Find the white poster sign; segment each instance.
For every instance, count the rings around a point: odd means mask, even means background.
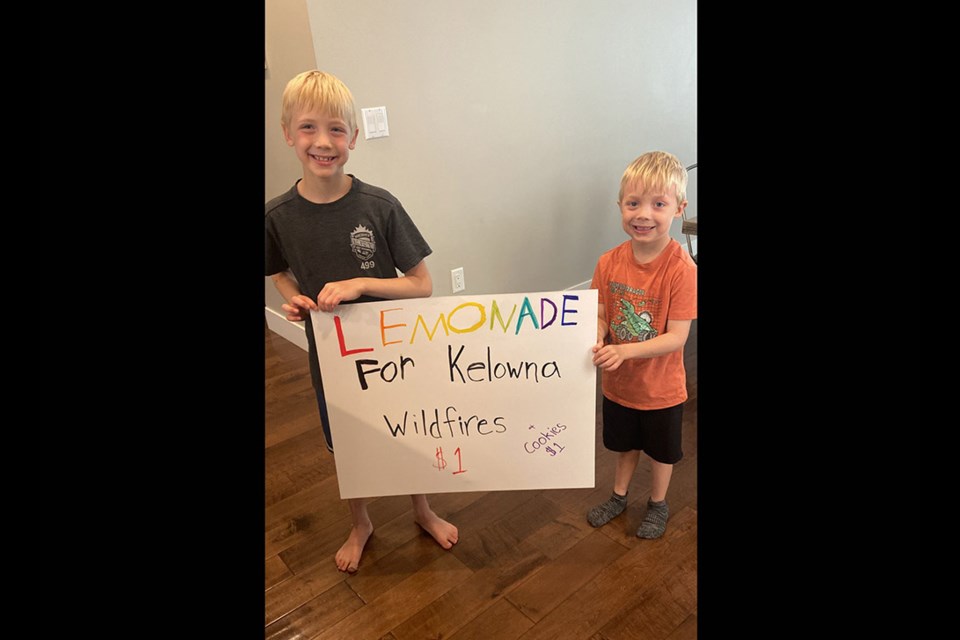
[[[311,312],[330,420],[341,498],[427,493],[554,488],[594,487],[596,370],[592,362],[592,348],[596,341],[597,291],[596,290],[423,298],[340,305],[334,313]]]

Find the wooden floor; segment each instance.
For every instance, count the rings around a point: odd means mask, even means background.
[[[266,406],[265,449],[265,637],[273,639],[349,639],[353,640],[566,638],[587,640],[654,639],[688,640],[697,636],[697,461],[696,320],[685,353],[690,398],[685,407],[683,431],[684,458],[675,466],[668,497],[671,514],[666,534],[659,540],[642,540],[635,537],[649,493],[649,460],[645,456],[631,484],[627,512],[597,530],[586,522],[586,512],[611,494],[615,455],[603,447],[598,427],[596,451],[596,488],[438,494],[429,497],[432,509],[458,527],[460,542],[446,552],[414,523],[409,496],[381,497],[370,502],[369,511],[375,527],[356,575],[338,572],[332,558],[351,528],[347,502],[340,501],[333,457],[325,448],[305,352],[267,329],[265,370]]]

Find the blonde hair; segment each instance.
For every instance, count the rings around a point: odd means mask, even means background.
[[[349,125],[351,135],[357,128],[355,103],[352,94],[345,84],[335,76],[318,70],[312,70],[301,73],[289,81],[283,93],[281,123],[284,128],[288,128],[295,112],[319,110],[342,119]]]
[[[678,205],[686,200],[685,195],[688,179],[687,171],[677,157],[667,152],[659,151],[651,151],[636,158],[627,168],[622,176],[618,198],[618,202],[622,201],[625,189],[628,185],[640,182],[645,189],[666,189],[671,186],[675,186]]]

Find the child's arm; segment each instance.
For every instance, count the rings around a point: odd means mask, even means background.
[[[304,320],[310,309],[317,309],[316,304],[308,297],[301,294],[298,284],[294,278],[293,279],[287,270],[273,275],[271,277],[277,289],[288,302],[280,306],[286,313],[286,320],[294,322]]]
[[[651,358],[667,354],[682,349],[687,339],[692,320],[668,320],[666,325],[664,333],[646,341],[635,343],[602,345],[602,340],[594,348],[594,364],[604,370],[613,371],[617,369],[624,360],[639,358]]]
[[[362,277],[327,283],[318,295],[317,304],[320,310],[330,312],[341,302],[354,300],[362,295],[367,295],[387,299],[397,299],[423,297],[429,297],[432,293],[432,279],[425,263],[422,259],[419,263],[404,273],[404,277],[396,278],[378,278]]]
[[[597,337],[597,343],[594,349],[595,353],[604,346],[604,341],[609,328],[605,312],[605,306],[601,300],[598,306]]]

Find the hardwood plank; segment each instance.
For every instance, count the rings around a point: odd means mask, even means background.
[[[309,381],[295,389],[287,389],[287,393],[279,394],[275,390],[272,392],[268,390],[265,395],[264,416],[266,430],[274,430],[281,426],[284,421],[302,417],[311,414],[315,417],[318,427],[320,422],[319,412],[316,403],[315,393],[309,383]]]
[[[547,564],[531,578],[505,596],[515,607],[527,617],[536,622],[544,618],[559,604],[593,578],[605,567],[627,552],[627,548],[611,540],[596,530],[566,552]]]
[[[428,502],[435,513],[439,516],[449,521],[460,528],[457,521],[459,512],[483,497],[488,492],[461,492],[459,493],[448,493],[432,494],[428,495]]]
[[[461,532],[461,541],[464,537],[464,531],[479,529],[502,518],[508,512],[531,501],[540,494],[540,490],[521,490],[518,491],[489,492],[452,515],[456,518],[456,525]]]
[[[306,352],[294,344],[265,327],[265,356],[268,361],[275,359],[284,362],[302,363],[306,367]]]
[[[683,434],[684,459],[675,466],[669,493],[671,517],[665,537],[654,542],[635,538],[649,494],[650,461],[644,456],[631,484],[628,511],[606,526],[595,530],[586,521],[586,511],[609,496],[617,457],[602,446],[601,372],[597,371],[595,487],[581,489],[446,493],[429,496],[433,509],[460,529],[460,543],[447,553],[414,523],[409,496],[392,496],[371,500],[369,507],[376,529],[367,545],[359,572],[351,576],[337,571],[332,558],[350,531],[348,503],[339,499],[334,457],[325,452],[305,352],[265,328],[265,634],[273,638],[349,637],[392,640],[459,637],[558,637],[597,640],[643,637],[683,639],[696,637],[697,373],[697,324],[694,320],[684,352],[689,399],[685,404]],[[575,572],[577,562],[586,562],[593,576]],[[539,620],[535,621],[513,601],[522,601]],[[621,552],[605,560],[604,548]]]
[[[319,567],[294,575],[265,592],[265,622],[267,626],[329,590],[338,584],[344,582],[346,574],[339,572],[331,562],[330,566]]]
[[[488,525],[482,528],[469,530],[469,535],[465,537],[461,529],[461,540],[452,550],[465,565],[476,571],[483,568],[490,559],[517,545],[536,530],[541,525],[537,517],[558,509],[554,504],[541,499],[538,492],[529,492],[527,496],[510,496],[503,493],[495,494],[508,506],[511,501],[524,500],[518,503],[514,502],[513,508],[501,514]]]
[[[428,534],[412,538],[375,562],[361,562],[363,569],[347,579],[347,584],[364,602],[371,602],[406,578],[450,551],[444,549]]]
[[[306,362],[301,362],[298,358],[294,358],[293,355],[271,347],[270,342],[267,340],[264,366],[265,388],[270,379],[293,371],[297,371],[306,368]]]
[[[314,391],[309,380],[301,380],[301,384],[266,391],[264,411],[265,424],[268,429],[274,429],[279,424],[286,420],[305,415],[311,412],[319,425],[320,419]]]
[[[287,405],[290,399],[296,399],[298,405],[311,404],[316,410],[315,395],[312,391],[312,383],[306,361],[301,364],[279,361],[273,366],[269,365],[269,358],[264,370],[264,380],[265,398],[267,406],[272,405],[271,412],[265,414],[269,417],[282,415],[288,409]]]
[[[595,633],[632,601],[644,594],[667,573],[686,557],[696,553],[696,513],[687,507],[678,514],[673,526],[662,538],[634,548],[600,571],[597,576],[565,600],[525,634],[524,640],[566,638],[586,638]]]
[[[581,514],[586,522],[586,515],[590,508],[604,501],[610,496],[612,489],[614,460],[605,465],[606,455],[599,455],[595,464],[595,477],[596,486],[591,489],[587,488],[575,489],[563,489],[552,491],[549,496],[551,500],[571,514]]]
[[[524,503],[505,513],[499,520],[508,532],[519,541],[525,539],[541,528],[544,523],[552,521],[563,513],[563,509],[554,502],[544,497],[550,490],[544,490],[536,493],[530,501]]]
[[[267,507],[265,515],[265,551],[267,556],[275,555],[294,546],[318,532],[350,516],[348,503],[340,499],[337,478],[333,475],[320,482]]]
[[[280,556],[294,573],[293,577],[279,584],[266,593],[266,619],[268,623],[281,617],[319,595],[337,583],[360,578],[366,574],[383,575],[377,564],[399,547],[412,541],[423,544],[424,555],[449,554],[412,521],[412,511],[408,509],[399,516],[379,527],[367,542],[358,572],[352,575],[341,572],[335,566],[334,555],[346,539],[350,528],[349,517],[344,520],[336,530],[336,535],[316,535],[299,546],[310,546],[309,550],[297,555],[290,555],[296,562],[290,563],[285,552]],[[410,574],[408,565],[403,573],[397,574],[400,579]],[[383,578],[378,585],[391,584],[391,578]],[[425,540],[415,540],[421,533]],[[378,583],[374,583],[370,590],[377,589]],[[437,548],[434,553],[428,547]],[[400,496],[401,501],[410,499]]]
[[[265,447],[270,447],[310,429],[321,427],[305,353],[297,347],[268,331],[265,342]]]
[[[265,590],[268,590],[275,585],[287,578],[293,575],[292,573],[278,556],[271,556],[266,559],[265,564]]]
[[[632,548],[645,543],[645,539],[636,538],[636,532],[646,514],[646,504],[650,495],[649,478],[649,471],[646,471],[645,486],[631,491],[626,511],[599,530],[618,543]],[[696,509],[696,492],[697,486],[696,457],[686,457],[676,464],[667,495],[671,515],[667,524],[667,531],[673,524],[674,516],[685,508]]]
[[[667,494],[667,498],[671,514],[678,512],[687,506],[695,510],[697,506],[697,491],[698,475],[697,462],[698,458],[695,454],[686,457],[675,465],[674,473]]]
[[[450,636],[450,640],[489,640],[493,638],[500,640],[508,640],[520,637],[523,633],[535,624],[504,599],[497,601],[482,613]]]
[[[614,470],[616,463],[616,452],[607,451],[600,443],[598,450],[598,455],[595,465],[596,488],[590,489],[578,489],[560,490],[551,494],[551,498],[569,512],[582,515],[584,522],[590,509],[608,499],[613,491]],[[638,500],[642,497],[644,501],[649,494],[649,483],[650,465],[649,460],[646,456],[642,456],[633,478],[628,486],[628,495],[631,502]],[[645,489],[647,494],[642,494]]]
[[[592,507],[605,501],[611,495],[617,454],[606,449],[602,443],[602,416],[598,412],[595,469],[596,486],[592,489],[569,489],[552,491],[549,497],[571,513],[582,513],[585,520],[587,513]],[[628,488],[631,502],[643,505],[649,496],[650,472],[651,465],[648,456],[641,456],[641,460]],[[696,456],[696,399],[688,402],[684,409],[684,457]]]
[[[682,427],[682,435],[681,440],[685,458],[688,455],[696,456],[697,446],[697,435],[698,407],[695,399],[686,401],[684,408],[684,415]]]
[[[309,390],[314,398],[312,383],[306,359],[304,357],[303,366],[280,365],[272,369],[265,366],[265,391],[279,403],[291,396],[302,397],[303,393]]]
[[[695,613],[691,613],[678,628],[671,633],[665,640],[697,640],[697,616]]]
[[[314,429],[284,441],[265,450],[265,506],[269,506],[335,474],[335,464],[333,455],[328,452],[320,429]]]
[[[445,553],[431,564],[410,576],[376,599],[318,635],[312,640],[340,640],[346,638],[379,638],[457,585],[469,579],[473,573],[450,553]]]
[[[304,498],[298,502],[296,495],[268,509],[268,551],[283,546],[279,554],[294,573],[302,571],[319,564],[333,563],[333,556],[349,535],[351,524],[347,502],[340,500],[335,476],[313,488],[303,491]],[[412,538],[419,536],[432,540],[413,520],[412,503],[408,496],[387,496],[372,500],[368,505],[368,511],[375,527],[374,532],[365,549],[361,568],[368,565],[377,558],[388,554]],[[458,512],[480,499],[486,492],[432,494],[428,499],[434,512],[456,525],[464,536],[457,517]],[[330,491],[336,493],[315,495],[321,485],[329,485]]]
[[[502,554],[515,547],[520,541],[506,530],[502,523],[498,522],[482,529],[472,531],[468,537],[462,538],[452,551],[464,565],[476,571],[484,568],[490,560]]]
[[[480,612],[496,598],[545,561],[544,555],[529,541],[535,539],[541,543],[540,532],[547,528],[548,532],[569,516],[554,503],[535,492],[528,496],[499,495],[504,500],[513,500],[517,505],[487,526],[475,531],[468,539],[463,539],[453,551],[464,564],[478,572],[470,581],[470,586],[450,595],[449,600],[458,599],[456,604],[444,603],[444,611],[454,610],[460,613],[461,624],[469,620],[464,612]],[[404,627],[394,630],[398,638],[446,635],[453,631],[451,623],[444,621],[441,611],[431,607]],[[534,550],[535,556],[528,555],[521,564],[523,572],[518,575],[516,562],[508,569],[506,583],[502,569],[493,574],[489,569],[491,561],[501,557],[510,557],[524,547]],[[564,528],[577,531],[576,527],[565,523]],[[616,546],[608,541],[600,543]],[[623,553],[626,548],[619,547]]]
[[[288,551],[284,556],[293,571],[300,571],[319,562],[336,552],[350,533],[350,508],[346,500],[341,500],[339,486],[335,475],[266,508],[266,538],[265,549],[268,556]],[[383,532],[378,529],[389,521],[404,513],[409,512],[409,521],[413,522],[410,498],[405,496],[386,496],[371,501],[367,507],[374,527],[374,540],[382,539]],[[429,498],[434,513],[455,523],[451,514],[484,496],[481,492],[460,494],[440,494]],[[318,534],[339,539],[331,552],[321,542],[319,550],[316,539],[302,547],[298,546]],[[412,534],[417,534],[420,528],[411,530]]]
[[[695,400],[697,396],[697,347],[698,343],[697,332],[697,320],[695,319],[691,324],[690,333],[687,341],[684,347],[683,359],[686,372],[686,383],[689,400]],[[690,408],[689,405],[685,408],[685,412]]]
[[[265,640],[298,640],[316,635],[363,606],[362,600],[342,582],[332,587],[306,603],[266,626],[265,633]]]
[[[366,544],[360,566],[361,570],[379,558],[385,556],[423,531],[413,521],[412,506],[410,498],[402,496],[391,496],[373,500],[368,506],[368,512],[374,525],[374,532]],[[295,574],[317,567],[331,568],[336,571],[334,564],[334,554],[347,539],[352,525],[350,516],[347,515],[279,554],[286,564]]]
[[[586,521],[585,514],[575,514],[559,507],[559,513],[531,535],[528,540],[548,558],[554,559],[592,533],[595,529]],[[556,505],[551,496],[553,492],[545,492],[544,499]]]
[[[641,595],[635,603],[629,603],[600,630],[607,640],[648,640],[664,639],[679,628],[688,617],[696,605],[697,571],[696,553],[690,555],[655,584]]]
[[[495,554],[490,556],[485,566],[474,573],[472,577],[449,591],[393,629],[397,640],[418,640],[424,638],[446,638],[498,601],[503,595],[536,571],[547,561],[546,557],[527,540],[513,546],[499,548]]]
[[[289,412],[280,417],[266,416],[265,441],[265,449],[313,429],[322,429],[318,410],[315,405],[311,406],[300,403],[295,410]]]

